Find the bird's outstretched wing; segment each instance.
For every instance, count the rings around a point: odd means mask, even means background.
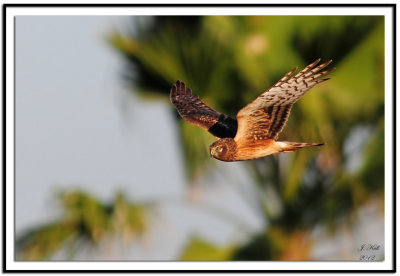
[[[218,112],[212,109],[200,100],[198,96],[192,94],[191,88],[186,88],[185,83],[178,80],[172,87],[170,91],[170,98],[172,103],[176,108],[181,117],[188,121],[190,123],[207,130],[215,136],[220,138],[235,137],[237,129],[237,122],[236,120]]]
[[[287,121],[292,105],[304,95],[308,91],[317,84],[330,79],[328,78],[321,78],[336,68],[329,69],[321,72],[319,71],[329,65],[332,61],[332,59],[316,67],[320,60],[320,58],[306,67],[294,76],[297,67],[291,70],[272,87],[263,93],[254,100],[239,111],[237,115],[238,125],[238,130],[234,140],[238,141],[243,139],[250,140],[276,139]]]

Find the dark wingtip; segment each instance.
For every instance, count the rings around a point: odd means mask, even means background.
[[[333,59],[331,59],[322,64],[323,67],[325,67],[332,63]]]
[[[295,66],[295,67],[291,69],[287,75],[290,77],[298,70],[298,66]]]
[[[320,79],[316,80],[317,85],[318,84],[322,82],[324,82],[331,79],[332,78],[322,78],[324,79]]]
[[[177,80],[175,84],[172,85],[171,92],[172,93],[176,94],[177,96],[182,95],[189,95],[189,97],[192,93],[192,91],[191,89],[186,87],[185,83],[183,81]]]
[[[315,61],[308,65],[308,67],[312,68],[318,64],[321,60],[321,58],[316,59]]]
[[[178,80],[173,84],[172,84],[170,92],[171,91],[172,92],[176,92],[176,91],[180,84],[180,80]]]
[[[181,89],[182,86],[184,86],[184,83],[182,81],[178,80],[177,79],[176,84],[178,90]]]

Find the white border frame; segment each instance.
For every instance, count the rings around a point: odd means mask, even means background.
[[[6,192],[6,253],[4,270],[133,270],[206,270],[317,270],[393,270],[393,220],[393,164],[392,160],[393,146],[393,60],[393,16],[391,7],[293,7],[214,7],[210,7],[83,7],[7,7],[5,12],[6,28],[6,41],[5,45],[6,55],[6,70],[5,74],[6,86]],[[183,15],[181,14],[198,15],[334,15],[385,15],[385,260],[381,262],[287,262],[280,261],[252,262],[144,262],[137,261],[133,262],[24,262],[14,260],[14,140],[14,44],[15,16],[30,15],[114,15],[122,16],[135,15]]]

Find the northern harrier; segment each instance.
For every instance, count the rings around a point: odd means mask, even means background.
[[[220,113],[212,109],[200,100],[198,96],[193,95],[190,88],[186,88],[184,83],[178,80],[172,87],[170,93],[171,101],[181,116],[189,122],[207,130],[219,139],[210,146],[210,153],[213,157],[222,161],[239,161],[253,159],[284,152],[291,152],[306,146],[319,146],[324,144],[318,143],[307,143],[280,141],[276,141],[278,135],[284,126],[288,118],[292,105],[314,86],[330,78],[321,78],[336,68],[329,69],[321,72],[319,71],[330,64],[332,60],[315,67],[321,59],[317,59],[294,76],[297,67],[289,72],[273,86],[239,111],[236,116],[237,120]]]

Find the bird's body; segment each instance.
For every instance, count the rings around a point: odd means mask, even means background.
[[[210,147],[210,152],[213,157],[219,160],[228,162],[235,161],[242,161],[264,157],[270,155],[286,152],[291,152],[306,146],[320,146],[324,144],[318,143],[305,143],[293,142],[277,141],[270,139],[254,141],[251,143],[236,143],[234,139],[230,138],[223,138],[213,143]]]
[[[182,117],[189,122],[207,130],[219,139],[210,146],[210,152],[213,157],[222,161],[240,161],[254,159],[274,154],[293,151],[308,146],[318,146],[323,144],[317,143],[307,143],[276,141],[279,133],[286,123],[292,106],[295,102],[315,85],[328,79],[320,79],[334,69],[318,72],[323,68],[330,64],[331,60],[314,68],[313,67],[321,60],[317,60],[293,76],[297,68],[293,69],[282,78],[272,87],[263,93],[253,101],[240,110],[236,116],[237,120],[213,110],[201,101],[197,96],[193,95],[190,89],[186,89],[185,84],[179,81],[171,88],[170,96],[172,102]]]
[[[213,157],[219,160],[224,161],[242,161],[252,159],[260,158],[268,155],[273,154],[280,148],[276,145],[275,141],[271,139],[254,141],[251,143],[238,143],[232,138],[223,138],[213,143],[210,147],[210,152]],[[225,149],[225,144],[227,146]]]

